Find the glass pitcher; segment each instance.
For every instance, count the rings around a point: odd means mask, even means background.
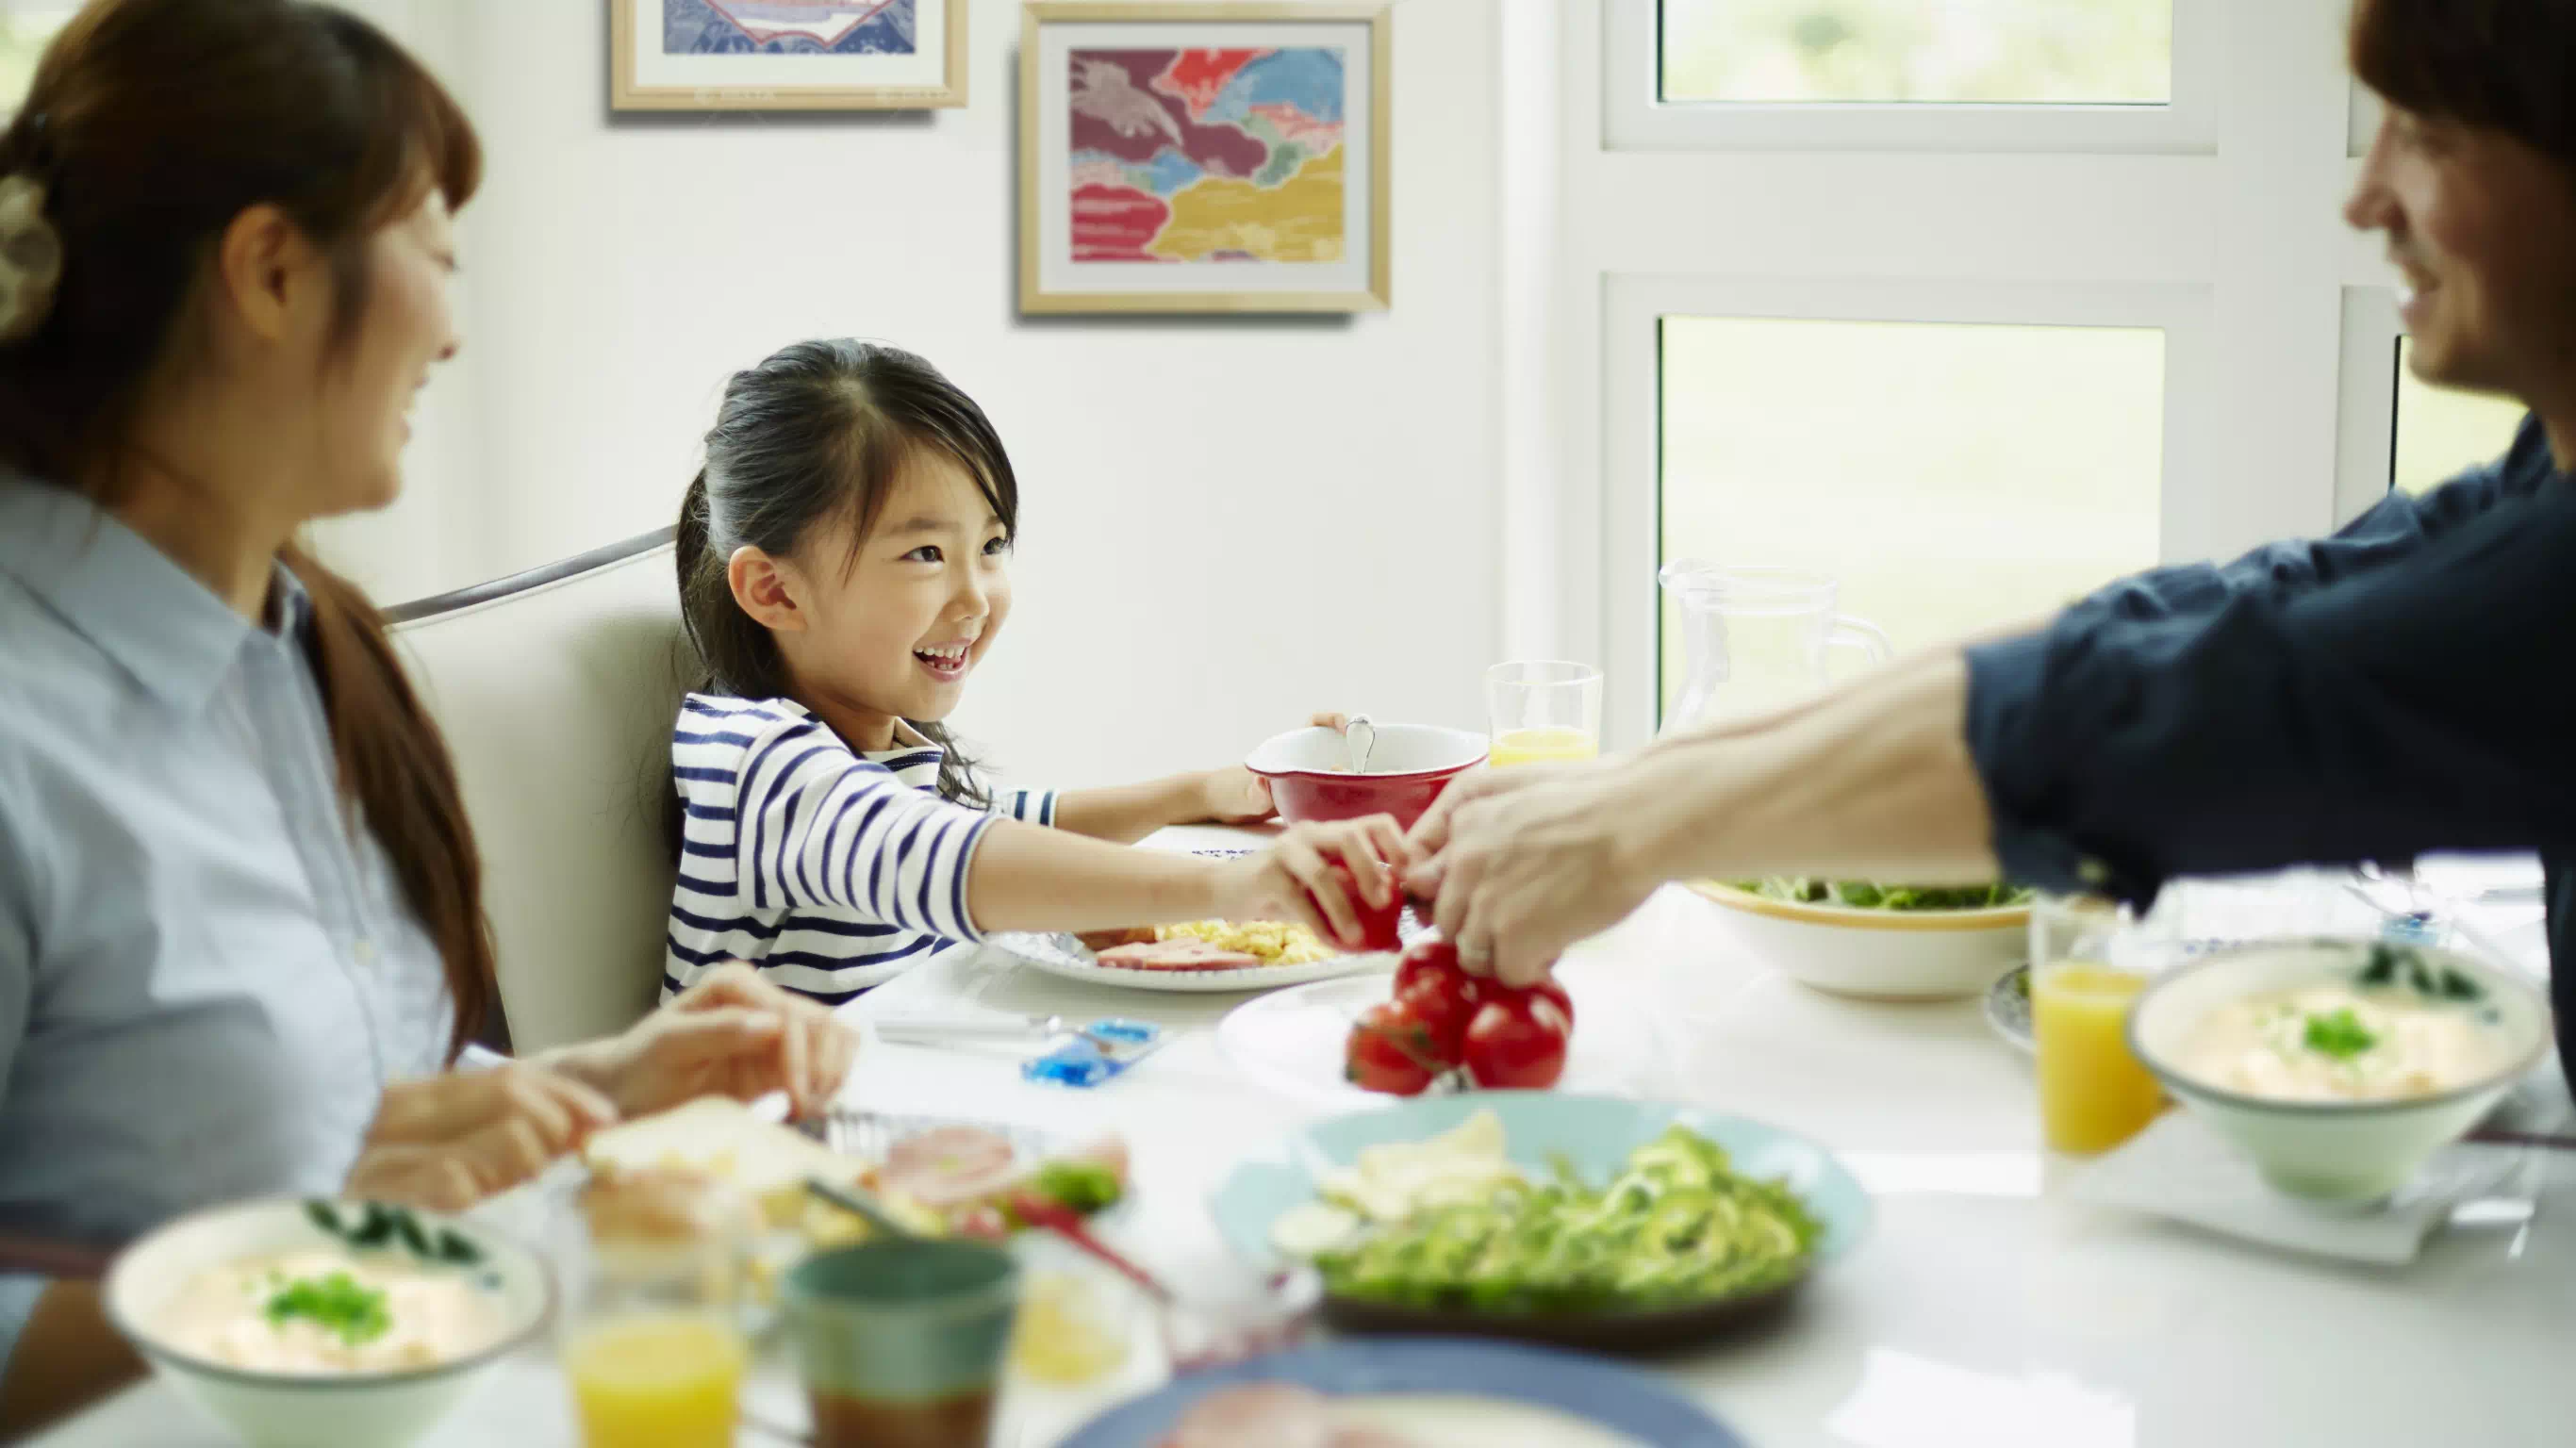
[[[1723,567],[1696,560],[1677,560],[1661,569],[1658,580],[1678,606],[1687,653],[1686,681],[1666,717],[1662,732],[1670,733],[1721,717],[1742,717],[1770,712],[1818,690],[1831,680],[1826,661],[1829,649],[1858,650],[1871,665],[1886,661],[1893,653],[1887,637],[1876,625],[1835,611],[1839,584],[1828,574],[1783,567]]]

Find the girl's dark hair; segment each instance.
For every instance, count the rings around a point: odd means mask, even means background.
[[[731,556],[746,544],[781,558],[794,553],[818,523],[846,518],[858,540],[874,525],[908,459],[925,450],[946,457],[970,473],[1009,536],[1017,534],[1017,483],[1005,448],[979,406],[922,357],[895,348],[846,338],[794,343],[728,380],[716,423],[705,436],[706,464],[684,496],[677,530],[676,563],[684,626],[708,671],[710,690],[752,699],[788,696],[790,681],[775,637],[736,603],[727,577]],[[934,720],[906,722],[943,750],[937,789],[948,799],[984,808],[991,796],[951,734]]]
[[[2408,112],[2508,134],[2567,165],[2576,166],[2576,13],[2566,0],[2356,0],[2349,38],[2350,63],[2357,77],[2386,100]]]
[[[0,175],[27,177],[45,188],[44,218],[58,240],[62,267],[48,308],[31,333],[0,346],[0,463],[114,504],[132,462],[135,410],[160,367],[190,365],[199,293],[225,229],[248,207],[278,206],[334,264],[334,350],[345,358],[369,297],[368,241],[377,230],[410,214],[434,188],[460,208],[480,181],[480,144],[459,107],[421,65],[368,23],[327,5],[283,0],[92,0],[47,47],[24,103],[0,139]],[[291,545],[280,556],[311,594],[310,649],[354,826],[373,829],[410,904],[440,950],[456,1015],[450,1058],[478,1033],[494,999],[493,948],[480,897],[480,867],[447,749],[401,670],[376,609],[356,587]]]

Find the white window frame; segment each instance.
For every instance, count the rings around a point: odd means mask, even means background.
[[[1657,495],[1655,316],[1678,313],[2009,322],[2087,318],[2167,327],[2168,422],[2160,553],[2168,562],[2231,554],[2268,539],[2324,533],[2344,515],[2337,430],[2345,420],[2343,289],[2387,284],[2381,243],[2349,233],[2339,214],[2351,180],[2352,88],[2337,42],[2346,0],[2177,0],[2176,99],[2209,130],[2179,140],[2047,133],[2084,109],[2010,108],[2018,136],[1981,138],[1947,126],[1929,107],[1775,107],[1755,126],[1740,108],[1656,105],[1650,0],[1505,0],[1506,23],[1545,37],[1558,63],[1542,83],[1527,75],[1530,46],[1506,43],[1505,114],[1533,98],[1558,118],[1555,156],[1504,158],[1503,375],[1552,377],[1555,403],[1545,418],[1506,412],[1505,646],[1514,656],[1595,658],[1614,671],[1604,730],[1613,749],[1643,742],[1654,714],[1651,525]]]
[[[1604,127],[1610,146],[1621,149],[1758,148],[2038,152],[2075,151],[2206,153],[2214,147],[2218,128],[2214,85],[2231,0],[2173,0],[2173,80],[2168,102],[2086,105],[1906,103],[1745,103],[1660,100],[1659,0],[1606,0],[1607,52],[1618,68],[1606,79]]]
[[[2385,287],[2345,287],[2342,294],[2342,394],[2338,406],[2336,523],[2348,522],[2387,497],[2394,472],[2397,393],[2395,366],[2396,349],[2403,330],[2392,289]]]
[[[1660,324],[1666,317],[1755,317],[1818,320],[2159,329],[2165,336],[2161,514],[2165,532],[2222,532],[2231,501],[2219,493],[2225,469],[2192,451],[2214,433],[2207,413],[2220,401],[2189,381],[2210,376],[2210,297],[2204,288],[2180,285],[2081,286],[1989,283],[1746,280],[1702,277],[1613,277],[1606,304],[1608,477],[1661,478]],[[1652,734],[1658,713],[1660,488],[1611,488],[1604,492],[1604,563],[1614,587],[1607,602],[1605,733],[1614,740],[1635,741]]]

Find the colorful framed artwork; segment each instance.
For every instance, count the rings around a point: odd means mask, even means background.
[[[1021,90],[1020,310],[1024,312],[1354,312],[1384,309],[1390,302],[1390,25],[1384,4],[1140,3],[1040,0],[1024,9]]]
[[[964,106],[967,99],[967,0],[610,0],[612,110],[898,110]]]

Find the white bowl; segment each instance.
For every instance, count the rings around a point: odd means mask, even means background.
[[[2550,1045],[2550,1006],[2528,979],[2465,954],[2419,946],[2400,947],[2479,983],[2508,1042],[2502,1065],[2488,1075],[2438,1095],[2393,1100],[2283,1101],[2242,1094],[2196,1079],[2176,1065],[2188,1036],[2212,1011],[2247,995],[2351,979],[2380,947],[2352,940],[2294,940],[2231,948],[2175,970],[2151,984],[2132,1009],[2127,1031],[2132,1050],[2173,1096],[2250,1156],[2264,1179],[2285,1194],[2321,1202],[2361,1206],[2378,1202],[2406,1183],[2433,1153],[2467,1133],[2533,1065]]]
[[[1876,1000],[1930,1000],[1976,996],[2026,956],[2029,904],[1947,911],[1892,911],[1779,901],[1717,882],[1695,882],[1691,889],[1731,912],[1730,924],[1761,957],[1799,982],[1830,993]]]
[[[555,1290],[545,1264],[530,1250],[469,1222],[422,1210],[411,1213],[425,1228],[456,1232],[483,1252],[477,1268],[499,1299],[503,1329],[496,1341],[462,1359],[429,1367],[374,1373],[322,1374],[262,1373],[198,1357],[164,1342],[153,1328],[174,1300],[203,1273],[247,1257],[337,1243],[313,1221],[301,1199],[266,1199],[207,1209],[163,1226],[120,1254],[106,1278],[103,1295],[110,1320],[147,1360],[161,1378],[255,1448],[401,1448],[418,1440],[459,1402],[495,1362],[540,1332],[551,1315]],[[335,1204],[350,1221],[365,1210],[361,1204]]]

